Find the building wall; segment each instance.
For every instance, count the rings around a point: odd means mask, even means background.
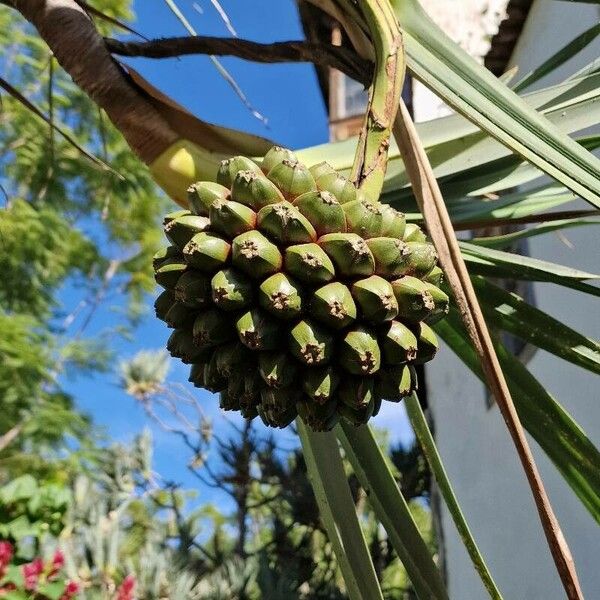
[[[448,348],[442,348],[439,356],[427,370],[427,387],[439,448],[475,537],[506,600],[551,600],[563,598],[564,594],[545,543],[535,508],[526,481],[505,427],[495,405],[487,409],[486,393],[481,383],[470,375]],[[600,571],[598,564],[600,545],[600,529],[540,449],[531,441],[537,462],[564,533],[573,553],[586,598],[600,598]],[[526,73],[600,18],[600,7],[589,4],[536,0],[510,63]],[[600,447],[600,380],[591,374],[539,350],[527,365],[533,373],[574,417],[596,445]],[[554,233],[532,239],[530,250],[532,256],[593,272],[599,272],[600,240],[597,227],[585,227],[565,231],[570,247]],[[550,284],[535,284],[536,302],[541,309],[590,337],[600,340],[600,312],[596,298]],[[451,600],[477,600],[486,596],[444,506],[441,512],[447,574]],[[539,84],[543,86],[559,80],[600,56],[600,40],[596,40],[583,53]]]

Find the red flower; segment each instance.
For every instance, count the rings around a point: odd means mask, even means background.
[[[134,600],[134,593],[136,582],[135,576],[130,574],[126,576],[117,591],[117,595],[115,600]]]
[[[36,558],[30,563],[23,565],[22,569],[24,580],[24,585],[26,590],[35,590],[37,586],[39,577],[44,571],[44,564],[41,558]]]
[[[59,600],[71,600],[79,592],[80,588],[79,584],[74,581],[69,581],[66,586],[63,594]]]

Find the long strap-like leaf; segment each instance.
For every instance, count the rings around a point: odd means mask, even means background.
[[[507,351],[501,343],[496,342],[496,348],[509,385],[515,399],[516,407],[524,426],[552,461],[578,497],[596,521],[600,524],[600,453],[581,428],[572,418],[518,360]],[[457,355],[480,379],[484,380],[480,362],[473,348],[466,340],[466,333],[457,313],[452,309],[448,317],[434,326],[435,331]]]
[[[368,426],[356,427],[343,422],[335,430],[356,475],[361,485],[366,492],[376,516],[385,529],[393,546],[405,568],[419,600],[427,599],[436,600],[449,598],[443,580],[415,523],[409,508],[393,476],[387,461]]]
[[[300,419],[296,420],[308,473],[328,536],[329,540],[333,547],[351,600],[383,600],[382,594],[364,535],[360,526],[340,454],[337,440],[333,433],[315,433],[309,430]]]
[[[406,107],[402,101],[394,133],[411,177],[414,192],[430,233],[440,257],[440,261],[458,305],[470,339],[474,346],[486,377],[486,381],[499,406],[525,473],[535,502],[546,539],[567,596],[571,600],[579,600],[583,598],[574,563],[570,550],[549,500],[497,356],[459,247],[449,215],[427,157]]]
[[[519,337],[524,340],[563,359],[597,374],[600,374],[600,343],[581,334],[528,303],[522,298],[499,287],[482,277],[473,277],[472,280],[488,322]]]
[[[491,597],[498,600],[502,597],[492,577],[473,537],[448,477],[427,422],[416,393],[404,399],[409,419],[449,511],[472,561]]]
[[[433,23],[422,9],[417,0],[392,0],[404,32],[409,67],[418,78],[450,105],[508,147],[600,209],[600,161],[567,136],[561,133],[545,118],[530,108],[512,91],[447,37],[442,30]]]

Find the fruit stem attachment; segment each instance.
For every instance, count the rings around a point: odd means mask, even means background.
[[[362,129],[360,133],[351,174],[352,181],[374,201],[380,196],[388,161],[388,153],[393,125],[399,104],[405,72],[404,48],[399,23],[388,0],[358,0],[357,4],[363,14],[370,32],[375,52],[375,67],[373,81],[369,90],[369,98]]]

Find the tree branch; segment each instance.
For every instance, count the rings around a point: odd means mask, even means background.
[[[57,60],[78,86],[87,93],[96,104],[105,110],[110,119],[123,134],[132,148],[146,163],[150,163],[177,140],[178,136],[138,87],[134,84],[108,51],[102,37],[96,29],[93,22],[84,9],[73,0],[2,0],[2,2],[20,12],[26,20],[36,27],[41,37],[49,46]]]
[[[125,42],[105,37],[105,43],[108,50],[114,54],[132,57],[142,57],[158,59],[195,54],[222,56],[233,56],[246,60],[263,63],[298,62],[311,62],[317,65],[334,68],[365,85],[369,85],[372,76],[373,64],[361,58],[353,51],[346,48],[326,44],[297,41],[278,42],[267,44],[236,38],[225,38],[205,36],[190,36],[157,39],[144,42],[131,41]]]

